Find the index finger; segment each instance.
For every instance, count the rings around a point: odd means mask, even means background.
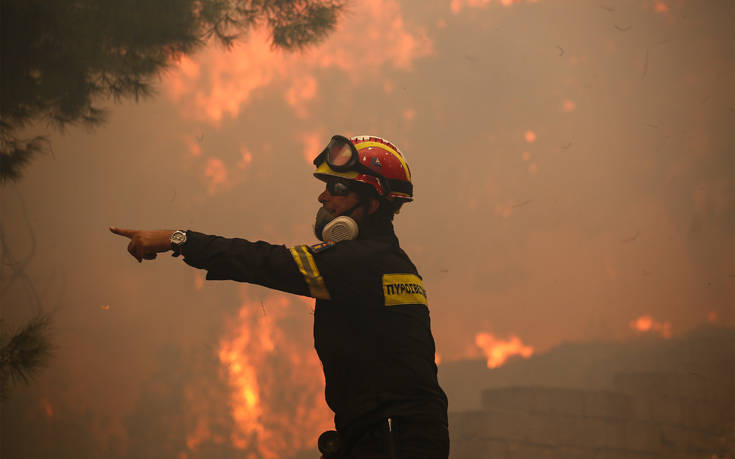
[[[128,229],[123,229],[115,227],[111,227],[109,228],[112,233],[130,238],[132,238],[136,230]]]

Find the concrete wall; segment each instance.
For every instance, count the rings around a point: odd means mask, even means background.
[[[480,410],[450,413],[451,455],[452,459],[581,458],[735,458],[735,445],[731,433],[735,433],[735,412],[732,393],[727,391],[729,385],[719,381],[709,381],[695,375],[684,373],[622,373],[614,376],[614,391],[570,389],[538,386],[491,389],[482,392],[482,406]]]

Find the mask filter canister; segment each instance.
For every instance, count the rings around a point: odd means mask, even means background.
[[[321,238],[324,241],[330,241],[338,242],[346,240],[353,240],[359,235],[358,223],[352,218],[345,216],[340,216],[335,218],[325,225],[322,231]]]

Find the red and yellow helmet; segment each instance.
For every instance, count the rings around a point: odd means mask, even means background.
[[[315,158],[314,163],[317,168],[313,176],[326,182],[331,176],[367,184],[374,188],[380,197],[392,201],[397,209],[402,204],[413,200],[413,189],[410,170],[403,155],[396,145],[380,137],[367,135],[348,138],[338,135],[334,135],[324,150]]]

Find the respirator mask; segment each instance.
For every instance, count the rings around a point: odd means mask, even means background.
[[[336,216],[323,207],[319,208],[316,217],[314,229],[316,237],[323,241],[331,241],[338,242],[357,238],[359,231],[357,222],[349,216],[353,211],[364,203],[360,202],[346,212]]]
[[[330,241],[338,242],[346,240],[353,240],[358,236],[359,232],[358,224],[350,215],[359,207],[365,203],[361,201],[354,206],[341,214],[336,216],[324,207],[319,208],[316,217],[314,231],[317,238],[323,241]],[[334,196],[346,196],[349,192],[349,188],[344,183],[336,181],[329,181],[327,184],[327,191]]]

